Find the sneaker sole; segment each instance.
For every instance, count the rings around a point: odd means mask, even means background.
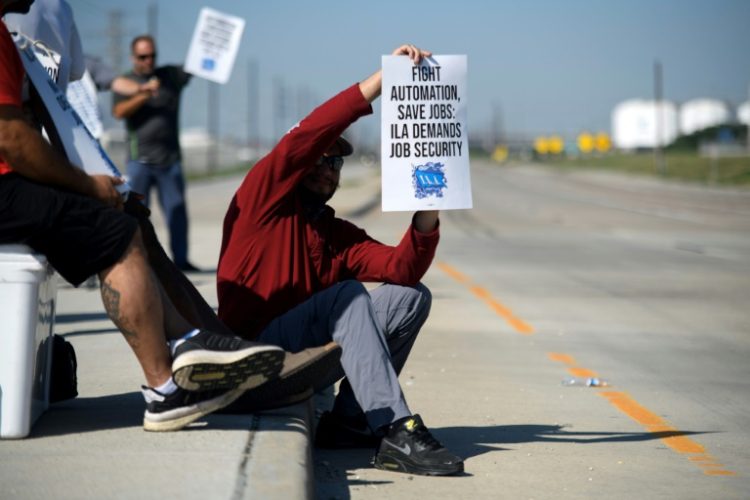
[[[387,471],[398,472],[421,475],[434,476],[456,475],[464,472],[464,468],[463,463],[457,465],[453,467],[447,467],[443,469],[432,467],[418,465],[413,462],[397,458],[388,454],[380,452],[375,457],[374,462],[374,466],[379,469]]]
[[[300,354],[286,354],[285,366],[278,377],[260,386],[246,392],[232,405],[223,410],[227,413],[250,413],[283,407],[303,401],[309,398],[318,384],[337,367],[341,354],[341,349],[334,341],[324,346],[307,350],[312,353],[310,357],[300,361]]]
[[[191,391],[204,391],[218,389],[228,389],[241,388],[245,390],[256,387],[277,376],[282,368],[285,352],[276,346],[260,345],[238,351],[224,352],[205,350],[187,352],[174,360],[172,367],[174,381],[179,387]]]
[[[243,394],[244,390],[241,388],[235,388],[213,399],[200,402],[193,406],[178,408],[171,411],[158,414],[151,414],[145,412],[143,426],[145,431],[154,432],[169,432],[179,430],[202,417],[207,415],[230,404]]]

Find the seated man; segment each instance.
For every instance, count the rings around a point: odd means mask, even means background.
[[[312,112],[285,135],[271,153],[253,166],[235,195],[226,214],[218,275],[219,317],[238,335],[279,345],[292,352],[334,340],[342,347],[341,365],[345,376],[331,413],[324,414],[318,426],[316,445],[331,447],[379,445],[375,459],[376,468],[435,476],[463,472],[463,461],[443,447],[408,407],[396,376],[404,365],[418,333],[428,314],[431,301],[429,290],[419,282],[431,263],[439,239],[437,211],[418,211],[401,242],[394,247],[379,243],[351,223],[335,217],[333,209],[326,204],[338,187],[344,156],[352,154],[352,146],[339,135],[359,117],[373,112],[370,103],[381,94],[381,72],[377,72],[361,83],[348,88]],[[415,64],[431,54],[408,44],[394,50],[394,55],[408,55]],[[366,280],[386,283],[369,294],[362,284]]]
[[[200,417],[231,403],[245,391],[277,376],[284,358],[284,351],[275,346],[250,342],[195,328],[179,314],[150,270],[137,220],[122,213],[122,199],[114,187],[121,181],[107,176],[90,176],[73,166],[46,143],[40,134],[25,121],[21,108],[21,90],[24,70],[16,48],[4,23],[0,22],[0,244],[22,243],[45,255],[58,272],[75,286],[94,274],[99,274],[103,302],[108,315],[123,334],[137,357],[148,385],[142,390],[147,403],[143,428],[152,431],[169,431],[179,429]],[[28,11],[31,1],[0,0],[0,14]]]

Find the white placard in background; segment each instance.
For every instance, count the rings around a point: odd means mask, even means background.
[[[436,55],[415,66],[407,56],[382,56],[382,116],[381,127],[382,211],[444,210],[472,208],[467,121],[467,58],[463,55]]]
[[[230,77],[239,47],[240,41],[245,24],[245,20],[235,16],[228,15],[210,8],[204,7],[201,11],[193,35],[184,66],[185,71],[194,75],[222,84],[226,83]]]

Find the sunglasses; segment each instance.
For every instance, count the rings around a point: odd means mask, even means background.
[[[134,56],[139,60],[155,59],[156,57],[156,53],[154,52],[155,53],[145,54],[138,54]]]
[[[317,167],[318,166],[325,164],[331,169],[335,171],[339,171],[342,169],[344,162],[344,158],[341,156],[321,156],[316,163]]]

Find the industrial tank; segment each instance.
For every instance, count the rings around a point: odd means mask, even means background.
[[[688,101],[681,106],[679,116],[680,132],[684,135],[689,135],[707,128],[719,125],[730,123],[732,120],[730,109],[724,102],[714,99],[702,98]]]
[[[617,148],[629,150],[641,148],[652,148],[658,146],[665,146],[674,141],[678,135],[678,126],[677,109],[674,103],[662,100],[658,102],[651,100],[634,99],[620,103],[612,111],[612,127],[613,143]]]

